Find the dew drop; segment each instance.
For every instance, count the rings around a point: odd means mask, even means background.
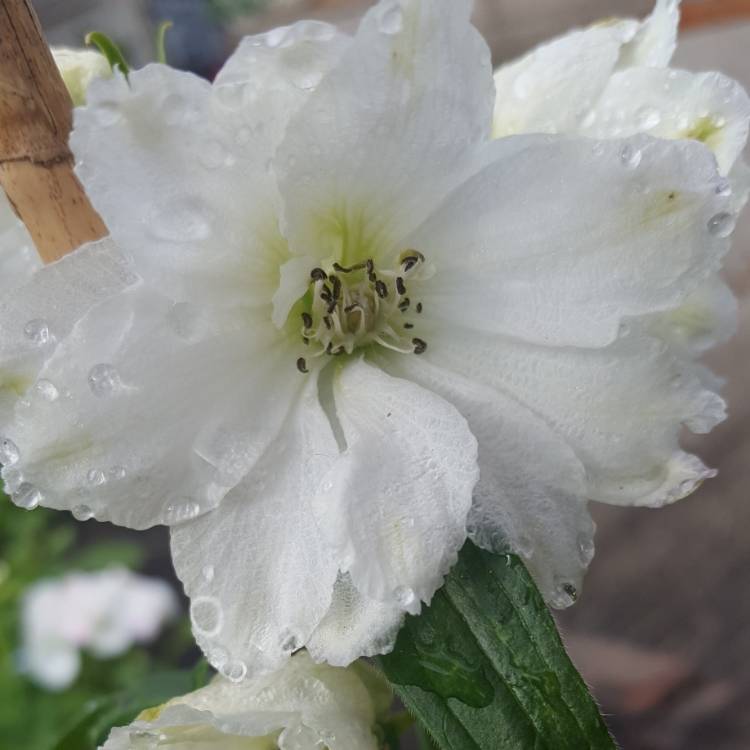
[[[190,616],[193,627],[198,634],[208,637],[216,636],[220,632],[223,625],[223,614],[220,603],[215,597],[200,596],[193,599],[190,606]]]
[[[598,141],[594,143],[592,148],[592,152],[595,156],[599,157],[603,155],[605,151],[605,145],[602,141]]]
[[[629,144],[625,144],[620,151],[620,159],[622,164],[629,169],[635,169],[640,165],[642,157],[642,152],[638,149]]]
[[[94,512],[90,506],[83,504],[73,507],[72,512],[73,516],[76,520],[86,522],[94,517]]]
[[[105,397],[114,393],[120,386],[120,381],[119,374],[114,366],[110,364],[103,363],[94,366],[90,371],[88,377],[89,386],[93,394],[98,397]]]
[[[103,471],[96,469],[91,469],[87,474],[86,480],[89,485],[94,486],[98,486],[103,485],[106,481],[106,477]]]
[[[736,224],[736,218],[731,214],[724,211],[713,216],[708,223],[708,231],[712,236],[720,238],[726,238],[733,232]]]
[[[119,480],[124,479],[127,473],[126,469],[122,466],[113,466],[108,470],[107,474],[109,479],[115,480]]]
[[[238,683],[243,681],[247,674],[247,666],[242,660],[231,660],[224,664],[220,671],[221,671],[222,675],[232,682]]]
[[[24,333],[27,338],[36,344],[41,345],[47,344],[50,340],[51,336],[48,322],[43,319],[35,319],[26,323],[24,327]]]
[[[563,609],[572,605],[576,600],[578,596],[578,592],[575,586],[571,583],[567,581],[560,581],[555,583],[555,589],[550,601],[551,605],[558,609]]]
[[[175,242],[185,242],[201,240],[207,238],[211,233],[211,216],[206,206],[200,198],[193,196],[184,196],[166,202],[155,207],[149,223],[149,229],[157,239]]]
[[[12,499],[13,503],[19,507],[26,510],[33,510],[39,505],[42,500],[42,493],[34,486],[27,482],[22,482],[13,494]]]
[[[715,188],[715,195],[722,197],[728,197],[732,195],[732,184],[727,180],[719,183]]]
[[[287,47],[294,44],[294,39],[290,27],[278,27],[267,32],[264,37],[264,42],[266,46],[270,48]]]
[[[229,653],[223,646],[215,646],[208,651],[207,655],[207,659],[210,665],[219,671],[229,660]]]
[[[401,607],[408,607],[415,601],[416,597],[415,593],[411,588],[404,586],[399,586],[394,591],[394,596]]]
[[[171,502],[165,507],[163,518],[164,525],[172,525],[179,524],[197,517],[200,513],[200,504],[190,498],[177,501]]]
[[[648,106],[644,106],[637,111],[636,115],[638,127],[643,130],[649,130],[658,126],[661,121],[661,115],[658,110],[653,107]]]
[[[403,12],[398,2],[393,2],[383,7],[380,13],[378,23],[380,31],[391,36],[398,33],[403,30]]]
[[[0,463],[4,466],[11,466],[16,463],[17,463],[20,458],[20,451],[14,442],[7,438],[0,438]]]
[[[48,402],[53,402],[57,400],[59,396],[59,392],[56,386],[50,381],[46,379],[40,379],[35,385],[35,390],[39,397]]]

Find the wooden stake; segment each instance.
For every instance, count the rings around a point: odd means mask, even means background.
[[[48,263],[58,259],[82,244],[106,236],[107,228],[92,206],[73,171],[73,158],[67,143],[72,124],[72,103],[42,33],[38,19],[29,0],[0,0],[0,182],[17,214],[26,225],[44,262]]]

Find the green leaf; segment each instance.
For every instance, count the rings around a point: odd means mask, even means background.
[[[157,706],[172,698],[194,690],[194,677],[192,671],[170,671],[152,675],[136,684],[130,689],[89,701],[83,708],[82,712],[62,738],[53,745],[49,750],[96,750],[106,739],[112,727],[128,725],[142,710]]]
[[[106,58],[113,72],[118,69],[122,72],[127,79],[130,71],[130,67],[125,59],[123,54],[119,48],[109,37],[102,33],[94,31],[87,34],[84,41],[88,45],[95,45]]]
[[[167,59],[165,43],[166,32],[173,26],[173,22],[170,20],[162,21],[157,28],[155,44],[156,50],[156,62],[163,64],[167,64]]]
[[[407,616],[393,652],[379,661],[403,702],[442,750],[612,750],[616,747],[584,683],[567,656],[548,609],[521,561],[513,555],[493,555],[467,543],[444,585],[419,617]]]

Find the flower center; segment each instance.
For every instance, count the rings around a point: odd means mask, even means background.
[[[396,269],[378,269],[372,259],[347,267],[334,262],[329,270],[317,267],[311,271],[310,285],[301,316],[301,333],[304,344],[312,348],[309,357],[349,355],[356,349],[374,343],[399,352],[422,354],[426,349],[428,343],[414,334],[415,323],[424,306],[414,295],[416,283],[430,276],[430,269],[421,253],[415,250],[405,250],[400,256]],[[306,356],[296,361],[300,372],[308,372]]]

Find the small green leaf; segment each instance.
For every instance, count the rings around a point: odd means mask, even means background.
[[[118,68],[127,79],[130,71],[130,67],[124,57],[118,46],[109,37],[102,33],[94,31],[87,34],[85,40],[86,45],[95,45],[108,61],[113,72]]]
[[[173,22],[170,20],[160,22],[156,32],[156,39],[155,43],[156,49],[156,62],[163,64],[167,64],[167,59],[165,42],[166,32],[173,26]]]
[[[419,617],[407,617],[393,652],[379,661],[404,703],[442,750],[613,750],[615,745],[588,690],[567,656],[547,607],[519,558],[509,555],[492,555],[467,542],[444,585]]]

